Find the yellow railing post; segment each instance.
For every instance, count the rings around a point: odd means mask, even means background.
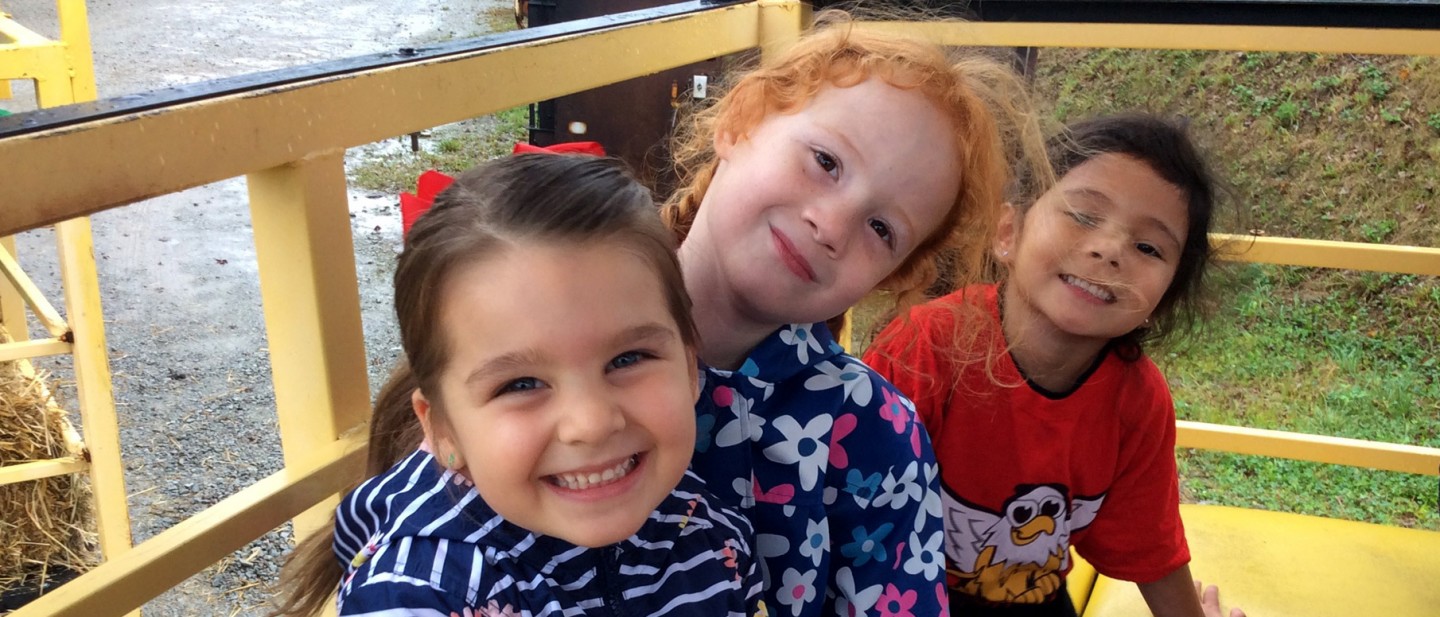
[[[78,217],[55,225],[57,247],[61,264],[67,318],[73,340],[73,354],[78,404],[82,418],[85,446],[89,453],[92,487],[97,505],[96,515],[102,553],[106,559],[114,558],[131,548],[130,525],[117,418],[113,399],[106,341],[89,217]]]
[[[86,6],[83,0],[62,0],[57,4],[60,29],[60,37],[65,46],[66,63],[68,67],[69,87],[74,102],[94,100],[97,96],[97,88],[94,76],[93,58]],[[41,106],[49,106],[42,98]]]
[[[283,453],[287,468],[302,469],[314,466],[316,453],[368,417],[369,391],[342,149],[247,175],[261,291]],[[295,519],[295,537],[303,537],[325,521],[335,502],[332,497]]]
[[[6,277],[0,277],[0,321],[13,341],[25,341],[29,339],[26,312],[26,304],[19,290]],[[13,257],[18,257],[13,236],[0,237],[0,250],[6,251]]]

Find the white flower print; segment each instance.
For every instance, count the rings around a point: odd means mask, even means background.
[[[769,571],[769,561],[773,558],[782,556],[788,553],[790,549],[790,542],[786,536],[775,534],[756,534],[755,550],[760,558],[757,560],[760,566],[762,579],[768,585],[773,584],[774,579]]]
[[[912,461],[906,468],[900,477],[896,478],[892,473],[888,472],[882,482],[882,491],[873,501],[874,506],[879,507],[888,504],[894,509],[898,510],[904,508],[912,499],[918,501],[922,498],[923,492],[921,485],[916,482],[918,471],[917,462]]]
[[[925,491],[921,505],[917,510],[915,526],[918,530],[926,527],[929,517],[942,518],[942,500],[938,491]],[[938,486],[936,479],[938,472],[938,463],[923,463],[924,475],[924,481],[918,486],[923,491],[925,487]]]
[[[763,433],[763,427],[766,422],[765,418],[751,413],[754,401],[725,386],[719,386],[712,396],[719,405],[723,400],[735,417],[724,425],[716,434],[714,442],[717,447],[727,447],[736,445],[747,441],[758,441]]]
[[[755,501],[753,487],[753,475],[752,478],[737,478],[733,481],[732,488],[740,497],[740,506],[743,508],[750,508],[755,505]]]
[[[748,377],[751,385],[762,390],[762,394],[759,400],[764,401],[768,400],[773,393],[775,388],[773,383],[764,381],[753,377]]]
[[[936,531],[931,536],[929,540],[922,543],[919,534],[915,532],[910,533],[909,549],[912,555],[904,563],[904,571],[913,575],[922,575],[929,580],[938,580],[940,571],[943,567],[944,557],[942,550],[944,531]]]
[[[790,607],[793,615],[801,615],[805,605],[815,599],[816,591],[814,582],[818,571],[813,569],[803,573],[791,568],[787,568],[783,576],[782,585],[776,594],[779,602]]]
[[[882,592],[882,586],[877,584],[863,590],[856,590],[853,574],[850,568],[841,568],[836,575],[836,580],[839,591],[836,600],[836,609],[839,615],[846,617],[855,617],[863,615],[874,606]]]
[[[828,361],[818,364],[815,368],[822,373],[811,377],[803,384],[808,391],[824,391],[838,386],[843,388],[844,395],[860,406],[868,406],[872,397],[872,387],[866,368],[859,364],[847,364],[842,367]]]
[[[797,464],[797,474],[800,479],[802,488],[807,491],[812,490],[816,484],[820,471],[824,469],[829,459],[829,449],[826,438],[833,424],[833,419],[826,414],[814,418],[803,428],[792,416],[781,416],[774,419],[771,425],[782,433],[784,440],[767,448],[762,452],[769,460],[784,464]]]
[[[798,550],[801,556],[809,558],[814,566],[818,568],[829,544],[828,525],[823,521],[807,520],[806,538],[799,543]]]
[[[807,324],[802,325],[792,324],[778,334],[780,339],[784,344],[795,346],[798,360],[803,365],[809,363],[809,355],[811,351],[820,352],[824,349],[811,331],[811,326]]]

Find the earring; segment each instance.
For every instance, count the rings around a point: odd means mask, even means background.
[[[450,452],[447,458],[446,468],[453,470],[455,467],[456,456],[454,452]]]
[[[1004,250],[1001,252],[1001,256],[1003,257],[1007,257],[1009,252],[1007,251],[1009,250]]]

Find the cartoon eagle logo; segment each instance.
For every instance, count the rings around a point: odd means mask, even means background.
[[[1061,485],[1021,485],[1005,503],[1002,512],[995,513],[954,496],[947,490],[943,495],[951,587],[972,596],[999,603],[1028,604],[1045,601],[1061,586],[1061,574],[1069,565],[1069,540],[1072,530],[1085,529],[1094,519],[1105,497],[1067,499],[1067,489]]]

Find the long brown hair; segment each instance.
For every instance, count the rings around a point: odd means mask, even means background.
[[[660,221],[651,194],[630,175],[618,161],[587,156],[532,154],[496,160],[465,172],[436,197],[434,206],[415,223],[405,240],[394,277],[395,305],[405,357],[378,395],[370,427],[369,475],[378,475],[412,452],[423,437],[412,408],[411,395],[415,390],[430,393],[429,400],[438,401],[438,379],[449,359],[448,339],[438,326],[448,280],[456,270],[484,259],[505,246],[523,242],[614,243],[635,253],[652,268],[662,284],[668,311],[675,320],[686,348],[697,349],[698,338],[676,256],[673,237]],[[334,517],[329,525],[301,541],[283,566],[286,585],[273,615],[310,615],[322,608],[334,594],[344,570],[333,550]],[[439,404],[431,412],[444,414]]]
[[[717,132],[743,136],[771,114],[798,113],[823,87],[849,87],[876,76],[895,88],[919,91],[950,119],[949,129],[960,154],[960,190],[942,223],[877,287],[893,295],[892,315],[920,301],[945,268],[946,286],[952,288],[979,280],[987,268],[989,248],[1001,204],[1012,181],[1012,169],[1024,168],[1024,177],[1052,182],[1041,132],[1030,105],[1026,86],[1008,64],[973,50],[948,50],[926,40],[886,31],[861,29],[849,13],[828,9],[817,14],[815,26],[790,47],[742,74],[715,105],[693,113],[672,146],[681,187],[663,206],[662,213],[667,224],[682,241],[693,223],[718,164],[712,141]]]

